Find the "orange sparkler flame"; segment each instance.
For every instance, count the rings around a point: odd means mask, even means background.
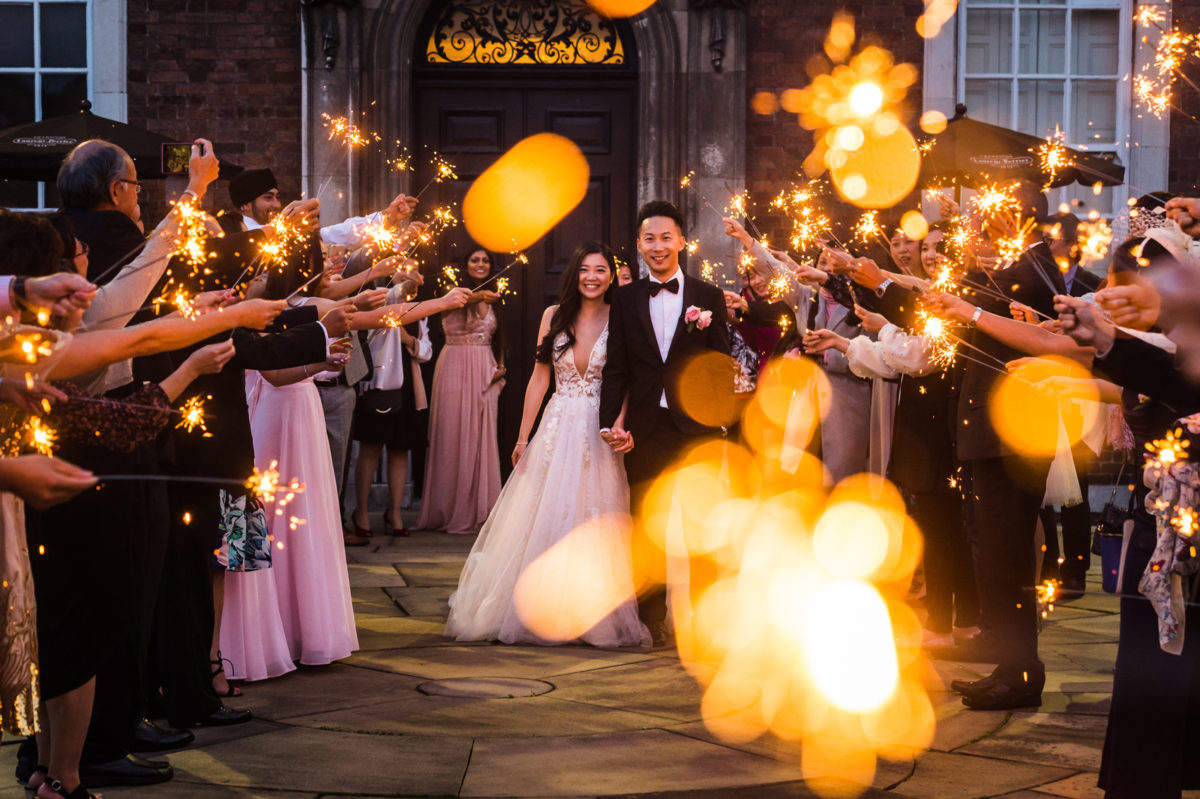
[[[207,438],[211,437],[211,433],[207,431],[204,414],[204,403],[206,399],[212,399],[211,394],[203,399],[198,394],[187,400],[179,410],[182,417],[180,422],[175,425],[175,429],[184,428],[187,433],[192,433],[198,426],[202,433],[202,437]]]
[[[1041,169],[1048,175],[1047,188],[1056,178],[1059,171],[1071,166],[1072,162],[1067,150],[1063,143],[1065,136],[1064,132],[1056,126],[1055,133],[1040,145],[1037,149]]]
[[[1145,445],[1146,450],[1150,453],[1147,457],[1152,464],[1161,467],[1167,467],[1188,458],[1187,448],[1191,445],[1189,440],[1182,438],[1182,428],[1177,428],[1168,432],[1165,437],[1153,441]]]
[[[14,334],[15,346],[21,358],[30,364],[35,364],[40,358],[48,356],[53,352],[52,343],[40,333],[20,334]]]
[[[24,432],[29,446],[41,455],[52,456],[54,447],[57,443],[58,433],[49,427],[38,416],[30,416],[24,427]]]
[[[347,117],[333,117],[326,113],[322,114],[328,133],[328,139],[332,141],[336,139],[352,149],[362,147],[372,141],[380,141],[379,135],[369,132],[365,132],[349,121]]]
[[[694,177],[695,173],[694,171],[689,171],[680,181],[680,188],[686,188],[691,185],[692,178]]]
[[[882,236],[883,232],[878,219],[878,212],[874,211],[868,211],[863,214],[858,221],[854,229],[855,238],[865,244],[869,242],[872,236]]]
[[[1170,522],[1179,534],[1189,538],[1193,536],[1200,527],[1200,516],[1195,509],[1188,507],[1177,507],[1175,515],[1171,518]]]

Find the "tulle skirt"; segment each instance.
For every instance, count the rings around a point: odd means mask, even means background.
[[[576,641],[608,647],[650,644],[648,631],[638,618],[630,553],[629,493],[621,459],[600,437],[595,399],[555,395],[548,404],[539,430],[502,491],[469,556],[450,602],[451,609],[445,634],[461,640],[493,640],[544,644]]]

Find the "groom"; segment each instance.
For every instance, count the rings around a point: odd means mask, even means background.
[[[626,453],[625,466],[631,490],[631,509],[636,518],[650,484],[693,445],[723,433],[722,429],[705,425],[688,415],[680,401],[680,379],[690,360],[709,350],[729,357],[730,351],[724,295],[718,287],[683,273],[678,258],[685,245],[683,215],[672,203],[654,200],[640,208],[637,223],[637,246],[650,270],[650,276],[616,289],[611,300],[607,362],[603,372],[599,418],[603,438],[615,451]],[[662,585],[653,585],[639,597],[639,614],[650,629],[656,646],[666,643],[666,595]],[[704,388],[718,394],[733,394],[732,370],[727,385],[715,384]],[[711,313],[706,317],[691,319],[704,310]]]

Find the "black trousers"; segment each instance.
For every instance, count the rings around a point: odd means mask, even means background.
[[[123,540],[122,580],[125,584],[126,604],[121,612],[122,623],[112,628],[115,635],[113,655],[102,664],[97,674],[96,691],[92,716],[81,760],[85,764],[102,763],[125,757],[138,723],[146,711],[145,681],[149,646],[158,592],[166,556],[169,521],[166,486],[159,482],[130,483],[136,493],[132,499],[143,508],[142,523],[129,525]],[[161,468],[157,445],[153,442],[133,452],[137,473],[154,474]]]
[[[924,562],[926,587],[925,603],[928,614],[926,626],[935,633],[950,633],[953,626],[968,627],[978,624],[979,608],[971,552],[963,519],[962,498],[958,489],[944,482],[938,488],[927,492],[911,492],[910,512],[925,538]]]
[[[154,657],[168,723],[176,727],[186,727],[217,710],[221,703],[212,688],[209,655],[214,623],[210,558],[217,541],[220,510],[218,488],[188,483],[171,483],[169,489],[171,527],[164,579],[161,583],[155,620]],[[185,513],[190,515],[190,523],[185,521]]]
[[[971,460],[972,485],[967,501],[972,507],[975,534],[974,561],[981,613],[986,619],[990,633],[999,640],[1003,654],[997,669],[998,677],[1040,684],[1044,678],[1044,666],[1038,658],[1035,559],[1035,538],[1037,517],[1044,494],[1049,461],[1008,456]]]
[[[645,529],[643,505],[647,494],[656,479],[692,446],[704,440],[686,435],[678,428],[667,408],[658,408],[654,426],[650,431],[634,438],[634,449],[625,455],[625,466],[631,494],[631,510],[635,520],[632,544],[635,568],[645,576],[643,587],[639,591],[639,615],[646,624],[652,627],[665,621],[667,613],[665,585],[665,558]]]
[[[1121,589],[1120,635],[1111,702],[1098,783],[1109,799],[1178,799],[1182,790],[1200,788],[1200,760],[1195,755],[1200,746],[1200,605],[1187,603],[1184,644],[1180,656],[1163,652],[1158,641],[1157,615],[1149,600],[1138,592],[1137,586],[1155,549],[1156,533],[1153,522],[1143,514],[1137,514],[1126,554]]]

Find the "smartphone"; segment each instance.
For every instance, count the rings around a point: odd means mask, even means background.
[[[164,175],[176,175],[187,174],[190,162],[192,142],[173,142],[171,143],[163,143],[161,147],[161,170]]]

